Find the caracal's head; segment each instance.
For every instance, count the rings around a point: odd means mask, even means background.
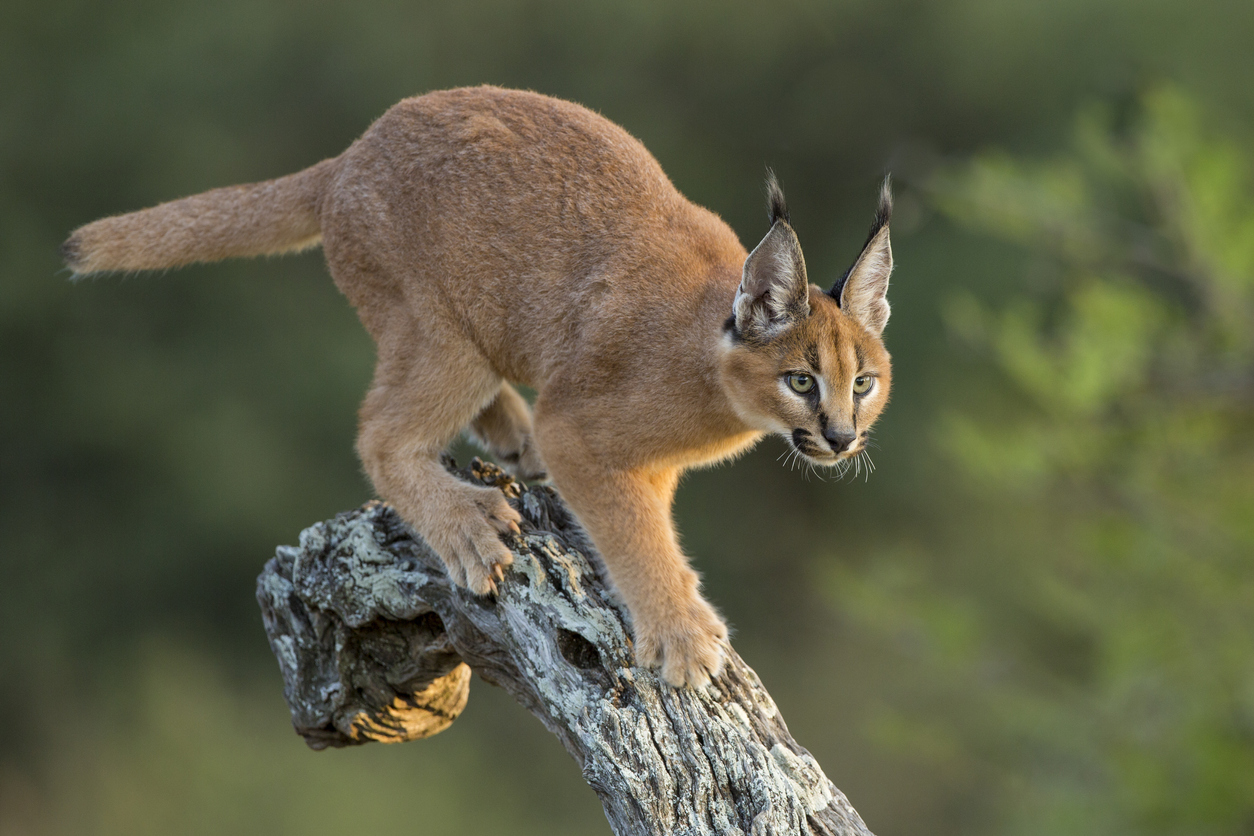
[[[808,282],[800,244],[790,224],[782,192],[772,175],[767,179],[772,228],[746,260],[742,279],[725,330],[720,370],[723,387],[740,417],[757,430],[781,434],[798,454],[818,465],[836,465],[865,451],[871,427],[888,401],[891,375],[890,359],[881,338],[890,313],[886,294],[892,263],[889,230],[891,192],[885,180],[876,219],[866,243],[855,263],[827,292]]]

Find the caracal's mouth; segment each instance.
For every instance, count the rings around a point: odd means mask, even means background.
[[[832,467],[837,465],[842,461],[856,456],[862,450],[860,441],[851,449],[839,453],[835,453],[825,445],[818,443],[809,433],[804,430],[797,429],[785,437],[792,448],[798,453],[814,464],[826,467]]]
[[[836,453],[827,445],[820,442],[808,431],[798,429],[784,436],[789,442],[788,458],[785,463],[793,467],[800,463],[807,474],[813,471],[816,466],[824,468],[833,473],[836,479],[842,479],[848,474],[852,472],[855,478],[865,475],[868,480],[875,467],[868,452],[868,447],[873,446],[867,439],[867,431],[853,441],[853,446],[849,449]]]
[[[803,456],[814,464],[826,467],[835,467],[844,461],[852,458],[857,455],[858,451],[855,450],[851,451],[846,451],[839,454],[830,453],[815,455],[801,451]]]

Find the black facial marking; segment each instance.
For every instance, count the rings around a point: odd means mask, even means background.
[[[723,331],[729,334],[733,341],[738,343],[743,342],[743,336],[736,326],[735,316],[733,315],[728,317],[723,326]]]
[[[828,427],[828,419],[825,412],[819,412],[819,419],[821,430],[824,434]]]
[[[805,358],[807,362],[816,373],[821,372],[821,368],[820,357],[817,346],[813,344],[808,344],[805,353]]]
[[[793,430],[790,438],[793,445],[796,449],[804,454],[813,456],[822,454],[822,449],[815,443],[811,440],[810,433],[803,429],[798,428]]]
[[[860,344],[855,343],[854,347],[855,355],[857,359],[860,371],[866,367],[866,356]]]

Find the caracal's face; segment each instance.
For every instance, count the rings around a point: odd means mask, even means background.
[[[810,286],[810,314],[768,342],[745,342],[728,335],[723,367],[724,384],[740,416],[757,429],[781,435],[796,453],[815,465],[833,466],[864,451],[873,425],[888,401],[891,378],[890,358],[881,340],[844,313],[834,299],[818,288]]]

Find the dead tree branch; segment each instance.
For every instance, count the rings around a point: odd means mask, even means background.
[[[525,517],[523,533],[508,544],[516,556],[496,599],[480,598],[451,583],[440,560],[388,506],[375,502],[303,531],[299,547],[280,547],[259,578],[257,592],[270,642],[280,665],[295,728],[314,749],[379,741],[406,741],[436,734],[454,721],[466,703],[471,670],[504,689],[541,720],[582,767],[584,778],[598,795],[615,834],[870,834],[861,819],[811,755],[793,740],[775,704],[754,673],[731,648],[725,672],[705,690],[671,689],[652,672],[634,666],[628,623],[589,558],[596,551],[553,491],[544,487],[522,488],[493,466],[474,461],[461,478],[502,488]]]

